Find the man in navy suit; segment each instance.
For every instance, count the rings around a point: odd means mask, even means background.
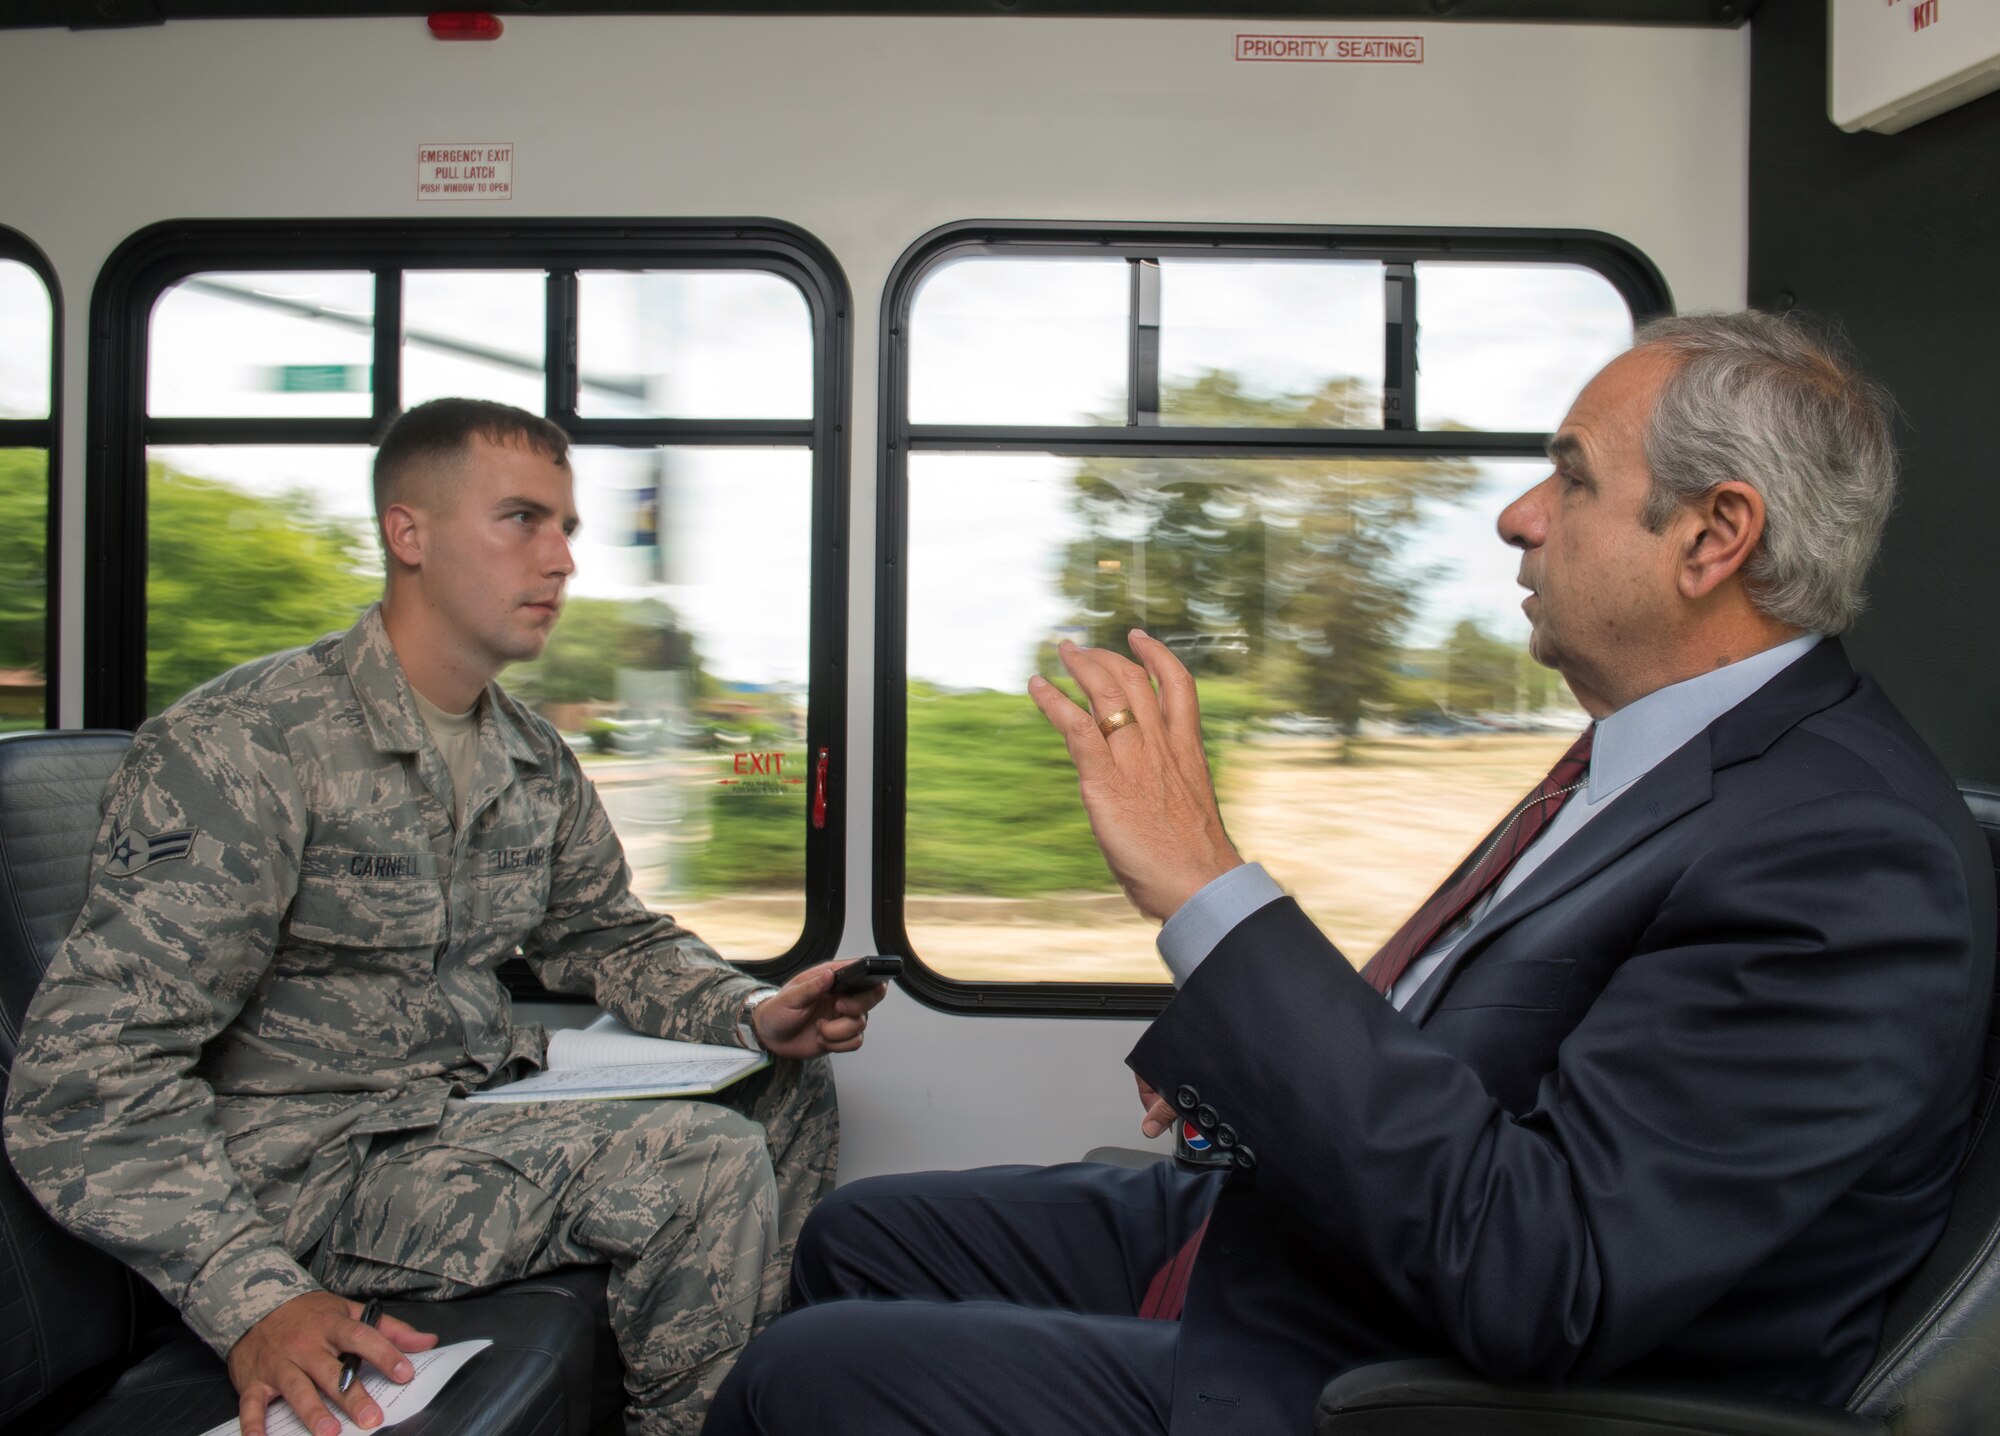
[[[1032,695],[1067,744],[1099,845],[1135,907],[1164,921],[1160,943],[1180,991],[1131,1052],[1151,1134],[1184,1120],[1229,1161],[1221,1173],[1074,1165],[881,1178],[838,1191],[809,1222],[794,1264],[794,1309],[753,1344],[720,1393],[709,1432],[1305,1432],[1319,1386],[1340,1368],[1411,1355],[1452,1355],[1495,1377],[1588,1381],[1615,1372],[1687,1377],[1747,1392],[1840,1402],[1873,1356],[1887,1295],[1942,1231],[1977,1081],[1994,954],[1994,898],[1988,853],[1946,773],[1832,636],[1851,624],[1892,495],[1895,471],[1882,399],[1827,349],[1785,321],[1752,314],[1661,321],[1587,386],[1549,446],[1555,470],[1500,515],[1500,536],[1519,550],[1534,656],[1562,672],[1593,727],[1361,973],[1226,838],[1204,765],[1193,681],[1163,645],[1135,632],[1136,663],[1104,651],[1065,649],[1088,712],[1037,678]]]

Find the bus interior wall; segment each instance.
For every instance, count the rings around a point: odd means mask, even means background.
[[[2000,331],[2000,183],[1994,182],[2000,146],[2000,93],[1976,99],[1895,135],[1845,134],[1826,121],[1827,6],[1781,2],[1763,7],[1752,24],[1749,304],[1774,311],[1795,307],[1840,320],[1868,372],[1896,397],[1904,486],[1870,582],[1870,607],[1847,642],[1858,667],[1876,676],[1956,777],[1977,780],[2000,775],[2000,674],[1990,625],[2000,614],[2000,590],[1991,556],[2000,518],[1992,438],[1983,427],[1992,410],[1994,334]]]
[[[1789,286],[1803,304],[1841,313],[1914,422],[1913,478],[1952,453],[1954,481],[1933,498],[1916,481],[1892,532],[1876,609],[1857,641],[1959,771],[2000,771],[1969,693],[2000,678],[1967,678],[1978,607],[1954,609],[1952,676],[1928,677],[1912,665],[1942,641],[1929,583],[1974,597],[1979,518],[2000,499],[1979,492],[1970,455],[1971,402],[1931,426],[1948,386],[1920,392],[1947,363],[1929,349],[1938,333],[1956,335],[1957,394],[1973,389],[1972,326],[1992,314],[1991,285],[1974,285],[1970,233],[1930,254],[1875,254],[1857,236],[1898,233],[1849,182],[1844,153],[1990,149],[1999,96],[1886,141],[1838,136],[1826,122],[1814,5],[1770,4],[1749,28],[1287,21],[1286,29],[1423,36],[1422,65],[1241,64],[1232,20],[510,16],[493,45],[439,45],[416,19],[186,21],[132,31],[0,31],[0,218],[47,253],[62,291],[59,717],[81,721],[90,294],[103,261],[134,232],[168,219],[426,218],[474,211],[419,200],[415,172],[420,143],[503,140],[516,148],[514,197],[484,217],[771,216],[810,231],[840,263],[853,297],[846,645],[846,955],[878,950],[872,919],[880,306],[898,256],[936,226],[977,219],[1597,229],[1631,243],[1660,268],[1680,309],[1732,308]],[[864,1051],[841,1066],[846,1176],[919,1167],[1072,1159],[1097,1143],[1136,1144],[1139,1108],[1122,1062],[1138,1024],[1083,1016],[980,1019],[931,1010],[897,991],[879,1012]],[[1761,174],[1818,165],[1842,249],[1800,230],[1809,207]],[[1995,197],[1967,176],[1926,202],[1974,209],[1990,240]],[[1937,286],[1931,263],[1957,264],[1963,286]],[[1915,180],[1879,176],[1883,203]]]

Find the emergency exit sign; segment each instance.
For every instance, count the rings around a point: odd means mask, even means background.
[[[485,201],[508,200],[512,198],[514,146],[506,142],[425,143],[419,146],[417,198],[423,201]]]

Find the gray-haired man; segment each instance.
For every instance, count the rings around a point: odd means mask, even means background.
[[[1559,670],[1596,725],[1359,973],[1224,833],[1207,771],[1193,680],[1164,645],[1135,633],[1134,655],[1065,648],[1089,712],[1037,678],[1030,693],[1068,747],[1097,840],[1135,907],[1154,918],[1179,992],[1132,1050],[1149,1135],[1184,1122],[1228,1164],[1198,1173],[1075,1165],[875,1178],[843,1187],[809,1221],[794,1267],[795,1309],[752,1346],[717,1396],[709,1436],[883,1436],[984,1429],[1215,1436],[1309,1429],[1318,1389],[1334,1371],[1400,1357],[1450,1355],[1496,1377],[1589,1381],[1618,1370],[1832,1403],[1846,1397],[1875,1351],[1888,1295],[1942,1231],[1978,1078],[1992,989],[1995,915],[1990,855],[1948,777],[1884,696],[1849,667],[1840,646],[1894,491],[1886,415],[1871,387],[1793,324],[1750,313],[1653,325],[1583,390],[1549,446],[1554,470],[1500,513],[1499,536],[1518,550],[1535,657]],[[910,1380],[919,1360],[948,1377]]]
[[[822,967],[775,991],[732,969],[689,932],[643,908],[595,791],[553,728],[514,702],[492,681],[505,664],[539,656],[561,612],[577,519],[565,435],[533,414],[475,400],[438,400],[399,418],[376,456],[376,505],[388,570],[384,599],[346,633],[232,670],[144,726],[111,786],[87,905],[33,1002],[13,1072],[5,1137],[17,1170],[61,1222],[135,1266],[230,1363],[247,1436],[261,1436],[267,1402],[282,1396],[320,1436],[333,1436],[332,1401],[367,1426],[382,1419],[361,1385],[337,1395],[341,1354],[354,1351],[399,1380],[430,1339],[399,1322],[362,1326],[356,1296],[448,1297],[558,1266],[609,1263],[612,1320],[626,1364],[632,1430],[654,1436],[693,1430],[737,1350],[778,1310],[792,1244],[807,1212],[832,1183],[838,1123],[823,1054],[858,1047],[873,995],[834,998]],[[494,968],[520,947],[550,988],[591,996],[638,1031],[714,1043],[759,1043],[781,1060],[714,1103],[471,1105],[462,1096],[544,1052],[540,1029],[516,1026]]]

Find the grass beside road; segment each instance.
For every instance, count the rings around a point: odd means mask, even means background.
[[[906,868],[908,892],[1013,897],[1104,886],[1111,881],[1082,814],[1075,775],[1060,740],[1025,696],[991,692],[943,694],[912,684],[908,701]]]
[[[1075,774],[1060,739],[1025,695],[996,692],[944,693],[913,683],[908,696],[907,801],[907,890],[912,893],[1015,898],[1070,891],[1106,891],[1112,883],[1083,814]],[[709,837],[689,853],[688,889],[701,894],[797,888],[803,883],[803,835],[809,786],[752,783],[715,787],[709,797]],[[1246,685],[1217,682],[1204,687],[1204,720],[1213,764],[1219,767],[1232,735],[1240,733],[1256,705]],[[804,750],[786,750],[784,773],[807,772]],[[849,791],[849,802],[868,801],[868,795]]]
[[[997,692],[944,693],[913,683],[908,697],[907,891],[913,894],[952,894],[991,897],[1027,897],[1056,892],[1108,890],[1112,881],[1084,817],[1075,774],[1061,740],[1026,695]],[[1212,766],[1220,768],[1230,736],[1240,733],[1257,704],[1246,685],[1215,682],[1203,686],[1204,722]]]
[[[703,784],[707,804],[708,839],[688,845],[686,875],[678,885],[698,895],[751,891],[802,890],[804,885],[806,807],[812,787],[804,748],[783,748],[783,774],[805,776],[807,781],[790,785],[772,777],[751,776],[730,784]],[[729,772],[718,763],[717,775],[727,776]]]

